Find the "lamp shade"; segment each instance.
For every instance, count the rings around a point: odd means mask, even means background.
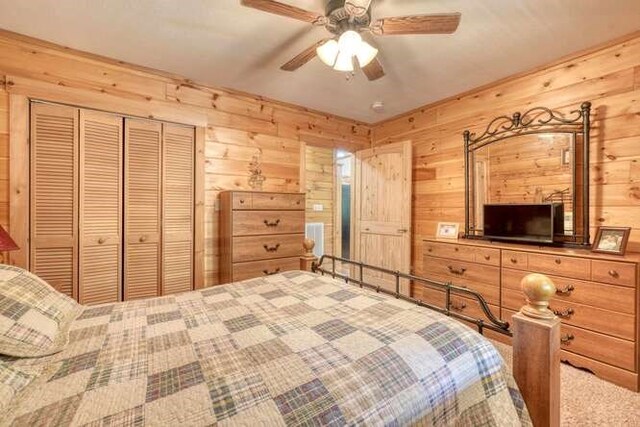
[[[322,62],[331,67],[333,67],[336,61],[339,51],[339,46],[337,41],[332,39],[319,46],[316,50],[317,55],[322,61]]]
[[[378,50],[366,42],[362,41],[356,53],[356,56],[358,60],[360,67],[364,67],[370,63],[376,56],[378,52]]]
[[[19,248],[18,246],[4,229],[1,225],[0,228],[0,252],[3,251],[9,251],[18,250]]]
[[[353,65],[353,55],[348,53],[341,50],[337,57],[333,70],[346,72],[350,72],[354,70]]]

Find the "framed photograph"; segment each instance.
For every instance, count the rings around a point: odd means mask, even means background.
[[[598,228],[591,251],[593,252],[604,253],[620,255],[624,254],[630,234],[631,228],[627,227],[609,227],[603,226]]]
[[[457,239],[459,231],[459,224],[455,223],[439,222],[437,227],[436,238],[444,238]]]

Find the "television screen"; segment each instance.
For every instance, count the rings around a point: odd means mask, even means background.
[[[563,205],[559,203],[545,203],[541,204],[484,204],[484,220],[483,233],[486,238],[505,240],[541,242],[553,243],[555,235],[563,234],[564,230]]]

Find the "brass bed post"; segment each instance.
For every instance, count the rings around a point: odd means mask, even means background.
[[[549,301],[556,291],[554,283],[547,277],[541,274],[533,273],[524,277],[521,282],[521,287],[527,298],[527,305],[523,306],[520,311],[512,317],[513,345],[513,375],[525,401],[534,426],[545,426],[556,427],[560,425],[560,320],[548,307]]]

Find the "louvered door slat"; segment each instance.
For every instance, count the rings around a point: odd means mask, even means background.
[[[162,126],[159,122],[131,119],[125,119],[125,230],[124,279],[124,294],[125,300],[158,296],[160,292],[160,239],[161,215],[160,195],[162,140]]]
[[[109,114],[82,110],[80,123],[80,239],[79,282],[79,299],[82,304],[94,304],[120,301],[121,278],[122,200],[122,154],[123,126],[121,117]]]
[[[193,202],[194,164],[194,146],[195,140],[193,128],[174,125],[163,124],[163,178],[162,273],[162,293],[167,294],[191,290],[193,286],[193,218],[194,206]]]
[[[30,227],[31,255],[31,270],[49,283],[58,290],[72,297],[77,295],[77,227],[78,131],[78,109],[64,106],[31,103],[31,204]]]

